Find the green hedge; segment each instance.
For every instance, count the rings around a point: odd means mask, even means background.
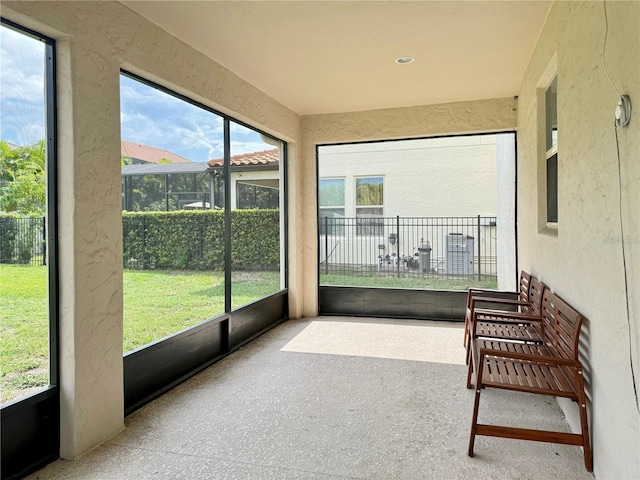
[[[16,219],[15,215],[2,215],[0,218],[0,263],[14,263],[14,254],[18,231]]]
[[[123,259],[125,268],[146,269],[224,270],[224,212],[220,210],[197,210],[193,211],[150,212],[123,212]],[[279,210],[235,210],[231,212],[231,252],[232,270],[278,270],[280,262],[280,233]]]

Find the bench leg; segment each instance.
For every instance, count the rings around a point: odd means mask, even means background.
[[[472,380],[475,366],[474,363],[475,358],[474,357],[475,339],[471,337],[471,331],[470,334],[469,341],[467,349],[467,363],[468,367],[467,380],[467,389],[472,389]],[[476,373],[476,384],[477,382],[477,371]]]
[[[580,413],[581,429],[583,440],[584,458],[585,466],[588,472],[593,472],[593,464],[592,451],[590,443],[590,439],[586,406],[586,400],[584,392],[584,382],[582,370],[579,370],[577,375],[578,379],[578,383],[577,387],[578,393],[578,404]]]
[[[473,457],[475,453],[473,453],[476,434],[477,428],[477,422],[479,407],[480,396],[481,392],[481,388],[477,385],[476,390],[473,415],[469,443],[468,452],[468,456]]]
[[[478,367],[476,373],[476,389],[472,421],[469,444],[468,452],[468,456],[473,457],[473,453],[475,440],[477,429],[477,422],[479,410],[479,404],[481,391],[482,387],[481,383],[484,357],[485,356],[481,355],[478,363]]]
[[[463,345],[466,346],[467,344],[467,340],[469,333],[469,320],[470,322],[469,315],[469,310],[468,307],[465,313],[465,325],[464,334]]]

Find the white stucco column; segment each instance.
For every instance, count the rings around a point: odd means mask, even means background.
[[[516,191],[515,134],[497,134],[496,139],[496,160],[497,184],[497,237],[498,253],[497,257],[498,287],[504,290],[516,290],[517,265],[515,235]]]
[[[119,66],[95,47],[101,43],[92,37],[92,50],[87,49],[89,38],[76,38],[58,42],[58,166],[59,189],[58,212],[59,217],[60,327],[60,409],[61,458],[72,459],[103,442],[123,429],[123,344],[122,235],[120,165]],[[99,36],[88,32],[87,37]]]

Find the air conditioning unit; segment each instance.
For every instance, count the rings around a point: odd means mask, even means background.
[[[450,276],[466,276],[473,275],[474,271],[474,237],[458,233],[450,233],[445,237],[446,257],[446,273]]]

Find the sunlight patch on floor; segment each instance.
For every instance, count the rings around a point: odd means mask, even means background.
[[[417,322],[407,323],[400,321],[391,323],[355,321],[320,321],[313,321],[301,332],[284,346],[281,351],[290,352],[341,355],[419,361],[427,362],[464,365],[464,349],[462,345],[462,330],[456,326],[437,326],[436,322]]]

